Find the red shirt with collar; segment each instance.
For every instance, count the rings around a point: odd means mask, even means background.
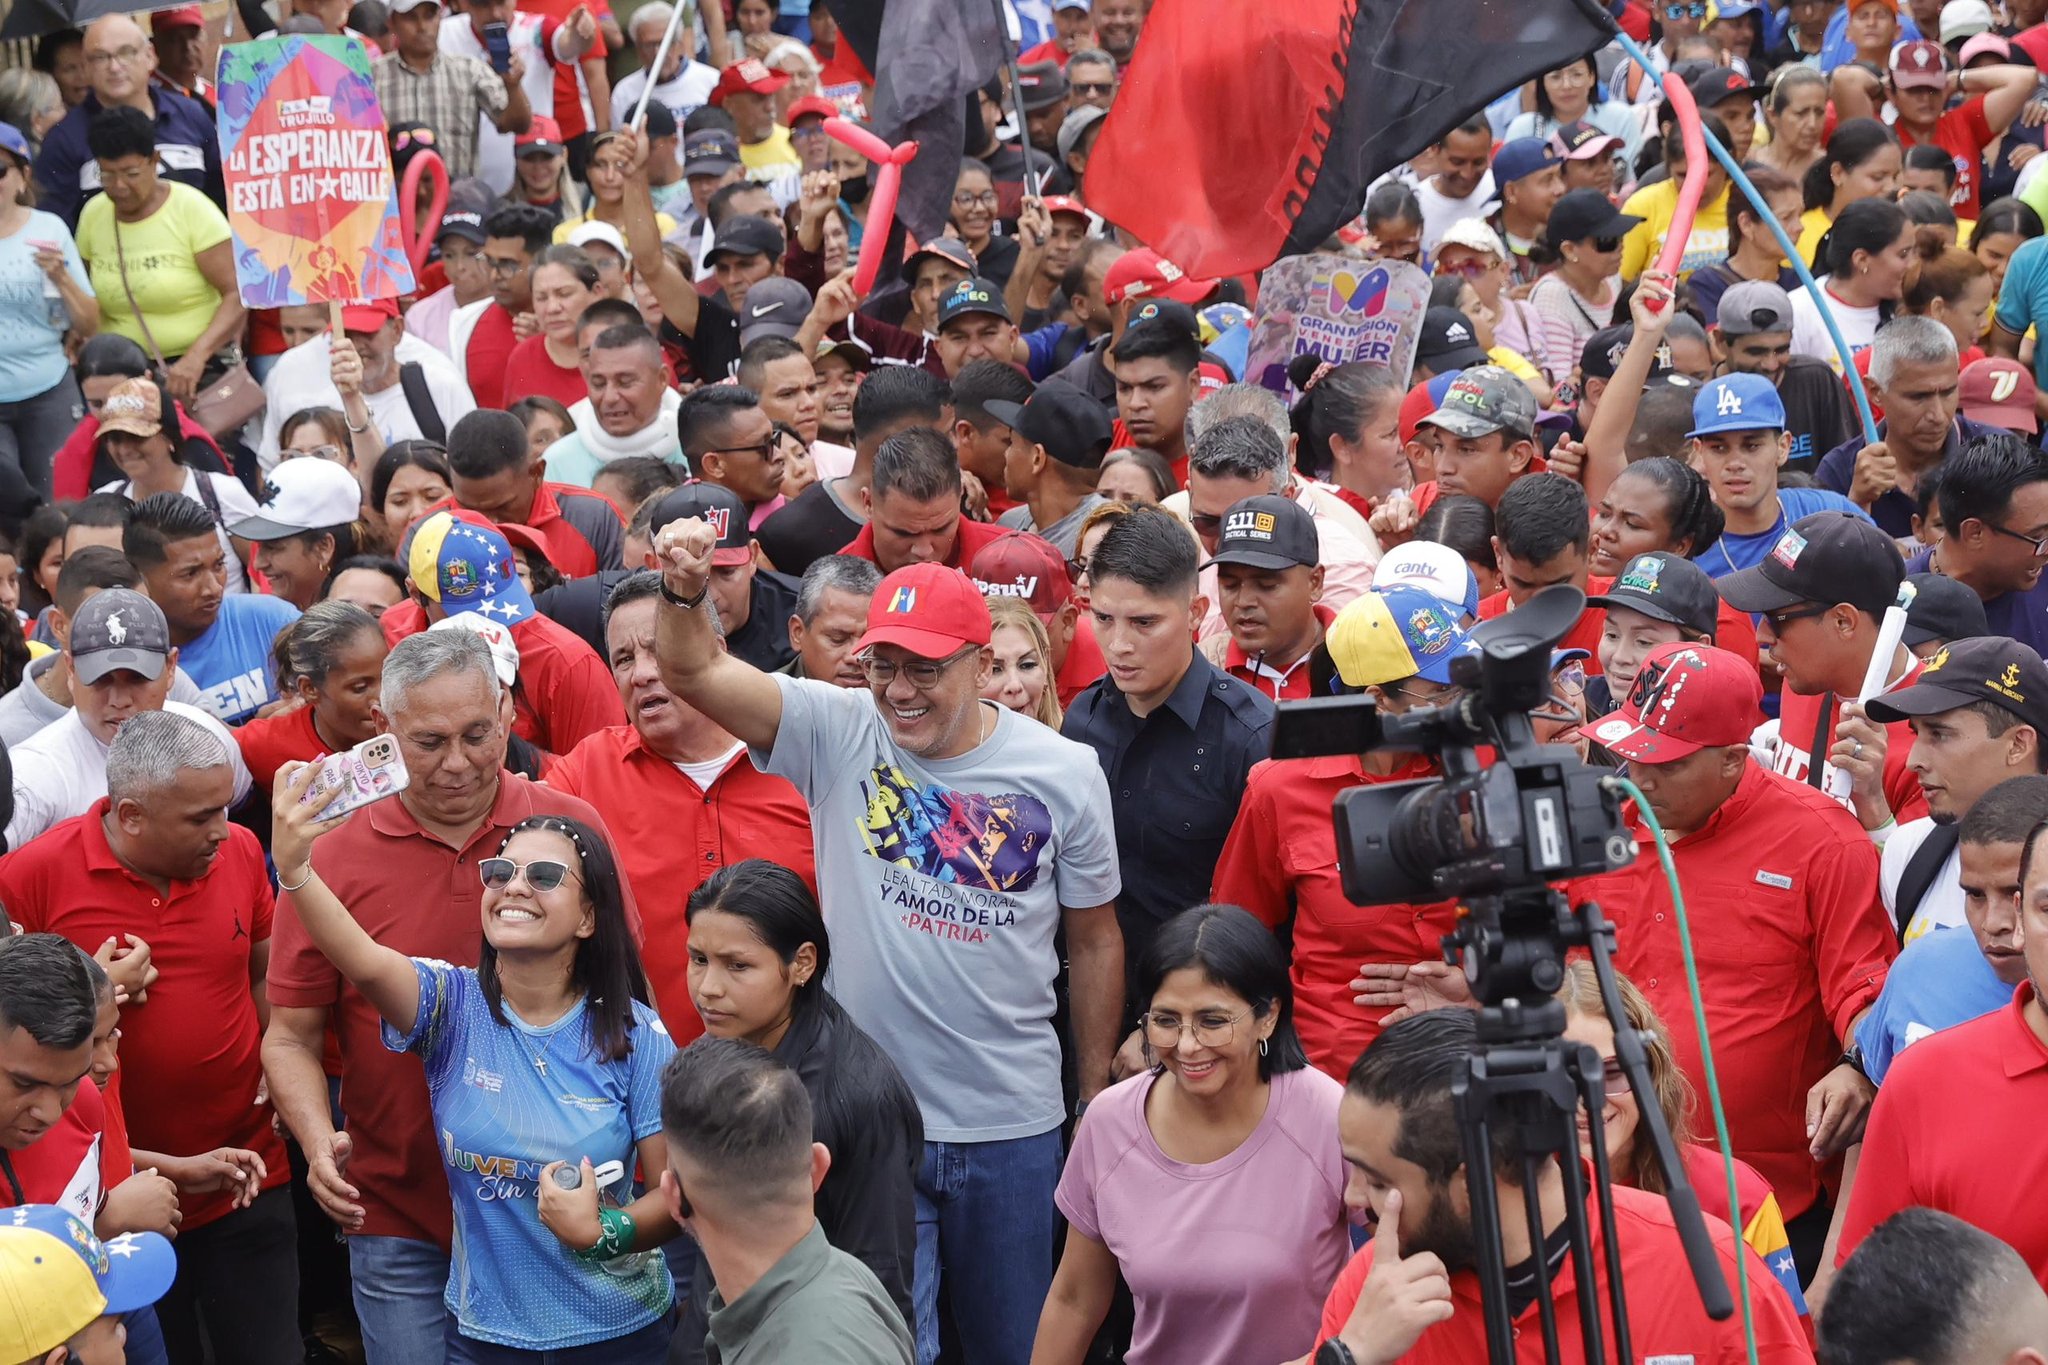
[[[1720,1088],[1737,1156],[1753,1165],[1778,1194],[1788,1221],[1806,1212],[1820,1198],[1821,1171],[1809,1154],[1805,1129],[1805,1094],[1839,1062],[1854,1019],[1876,999],[1899,944],[1878,895],[1878,851],[1853,817],[1823,794],[1749,763],[1733,794],[1700,830],[1674,842],[1670,851],[1686,901]],[[1646,850],[1630,867],[1575,883],[1572,899],[1595,898],[1619,928],[1616,964],[1646,994],[1669,1029],[1676,1058],[1699,1094],[1705,1086],[1676,921],[1665,876],[1655,856]],[[1648,849],[1648,832],[1637,823],[1636,834]]]
[[[1957,217],[1974,220],[1978,215],[1983,150],[1996,135],[1989,125],[1985,112],[1986,96],[1976,95],[1942,114],[1937,122],[1931,142],[1950,154],[1957,172],[1957,181],[1950,200]],[[1903,124],[1893,124],[1893,128],[1903,148],[1911,149],[1919,142]]]
[[[2048,1112],[2048,1049],[2027,1009],[2041,1010],[2030,983],[2022,982],[2008,1007],[1925,1038],[1902,1053],[1888,1072],[1871,1111],[1837,1256],[1839,1266],[1879,1222],[1903,1208],[1923,1206],[1947,1212],[1999,1238],[2016,1249],[2042,1283],[2048,1284],[2048,1210],[2038,1193],[2048,1186],[2048,1144],[2041,1140],[2041,1117]]]
[[[585,536],[564,513],[562,503],[564,497],[602,504],[616,517],[618,508],[602,496],[572,485],[543,481],[536,490],[525,518],[518,523],[536,532],[544,543],[548,561],[567,578],[588,577],[609,566],[600,563],[597,552]],[[414,517],[414,524],[437,511],[461,511],[451,495],[425,508]]]
[[[73,1099],[55,1124],[25,1149],[6,1153],[27,1204],[57,1204],[91,1227],[106,1194],[132,1174],[126,1141],[114,1141],[106,1099],[88,1075],[78,1086]],[[0,1181],[0,1209],[16,1205],[10,1186]]]
[[[1590,657],[1590,672],[1597,669],[1598,652],[1604,625],[1605,609],[1589,606],[1584,610],[1571,630],[1552,648],[1556,650],[1585,649]],[[1511,597],[1506,589],[1479,600],[1477,618],[1482,621],[1498,618],[1512,610]],[[1584,589],[1588,597],[1606,593],[1614,582],[1612,578],[1589,576]]]
[[[442,1158],[437,1150],[424,1072],[416,1059],[384,1048],[377,1012],[313,944],[287,895],[277,917],[277,942],[270,966],[269,997],[275,1007],[331,1009],[330,1027],[339,1040],[343,1064],[341,1101],[355,1146],[346,1177],[360,1192],[366,1220],[360,1232],[451,1245],[452,1216]],[[459,850],[423,830],[402,799],[381,801],[352,814],[343,826],[314,844],[312,866],[374,940],[401,953],[475,967],[480,951],[482,886],[476,863],[497,854],[509,830],[527,817],[544,813],[573,817],[604,833],[603,821],[587,802],[505,772],[492,810]],[[631,883],[622,888],[635,937],[640,933]]]
[[[315,728],[312,706],[301,705],[272,716],[253,720],[232,731],[255,786],[266,794],[270,793],[276,772],[287,762],[316,760],[333,752]]]
[[[1254,666],[1252,657],[1245,654],[1232,637],[1226,648],[1224,670],[1254,689],[1277,700],[1299,700],[1312,696],[1309,661],[1314,652],[1314,645],[1285,672],[1284,679],[1276,680],[1272,674]],[[1318,645],[1334,620],[1336,611],[1320,603],[1314,603],[1313,610],[1319,625]]]
[[[1665,1198],[1617,1185],[1612,1201],[1633,1346],[1637,1358],[1725,1365],[1747,1359],[1742,1315],[1717,1323],[1706,1316]],[[1737,1270],[1748,1279],[1760,1362],[1770,1365],[1811,1365],[1813,1352],[1791,1304],[1757,1256],[1739,1249],[1736,1235],[1726,1222],[1709,1217],[1707,1225],[1721,1267],[1732,1288]],[[1454,1317],[1425,1329],[1399,1365],[1464,1365],[1487,1358],[1485,1321],[1476,1272],[1462,1269],[1450,1277]],[[1347,1323],[1373,1265],[1376,1246],[1369,1240],[1342,1269],[1326,1300],[1317,1343],[1339,1335]],[[1580,1334],[1579,1292],[1569,1257],[1552,1279],[1560,1360],[1586,1359],[1586,1347]],[[1538,1365],[1546,1358],[1537,1305],[1532,1301],[1514,1321],[1514,1359]],[[1608,1350],[1612,1349],[1601,1220],[1589,1203],[1588,1212],[1599,1311]]]
[[[1009,529],[990,522],[973,521],[963,516],[959,521],[952,553],[942,561],[946,566],[964,571],[984,547],[1009,533]],[[862,558],[879,564],[875,549],[872,522],[862,526],[855,538],[840,553]]]
[[[1773,759],[1774,770],[1801,784],[1810,782],[1811,750],[1822,720],[1823,706],[1830,701],[1830,694],[1799,694],[1786,687],[1781,694],[1778,740]],[[1908,721],[1903,719],[1883,726],[1888,741],[1882,786],[1896,821],[1901,824],[1930,814],[1917,777],[1905,766],[1915,739]],[[1916,658],[1908,671],[1885,691],[1896,691],[1916,682],[1925,664]],[[1839,701],[1834,710],[1839,725]]]
[[[514,694],[514,731],[548,754],[563,754],[593,732],[625,722],[623,704],[604,660],[578,635],[545,616],[538,613],[510,624],[509,630],[521,656]],[[416,602],[405,601],[387,609],[380,622],[389,645],[428,627],[423,610]]]
[[[1079,614],[1073,635],[1055,679],[1060,704],[1063,709],[1071,705],[1074,699],[1107,672],[1107,664],[1095,635],[1091,616],[1085,611]]]
[[[504,408],[507,402],[506,377],[510,355],[520,339],[514,333],[512,314],[495,302],[482,310],[471,331],[464,353],[464,374],[479,408]]]
[[[271,1108],[255,1102],[262,1080],[259,1023],[250,975],[256,948],[271,938],[274,895],[261,846],[249,830],[232,825],[209,870],[198,880],[174,882],[166,894],[128,870],[115,856],[101,824],[110,803],[103,797],[86,814],[61,823],[0,862],[0,900],[24,931],[58,933],[90,953],[112,936],[132,933],[148,942],[160,976],[144,1003],[123,1008],[124,1107],[134,1143],[144,1149],[183,1157],[225,1145],[254,1150],[267,1166],[266,1190],[289,1182],[283,1142],[271,1128]],[[230,1212],[228,1193],[183,1196],[183,1228],[189,1232]]]
[[[704,1032],[688,984],[686,900],[717,869],[750,858],[763,858],[796,871],[815,892],[816,880],[809,808],[788,780],[760,772],[742,749],[707,790],[646,746],[631,724],[604,729],[588,737],[549,771],[546,784],[591,803],[614,832],[619,862],[638,895],[647,895],[650,919],[643,957],[657,1009],[680,1047]]]
[[[1295,1000],[1295,1025],[1312,1064],[1341,1081],[1364,1048],[1378,1035],[1386,1010],[1355,1005],[1350,985],[1361,962],[1434,960],[1441,956],[1441,937],[1454,926],[1454,902],[1361,908],[1343,896],[1330,803],[1338,793],[1352,786],[1429,778],[1440,772],[1431,761],[1417,754],[1386,776],[1368,774],[1356,756],[1261,761],[1251,769],[1237,816],[1216,865],[1211,900],[1244,907],[1273,929],[1293,917],[1291,978]]]

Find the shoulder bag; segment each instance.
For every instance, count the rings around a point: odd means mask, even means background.
[[[199,388],[184,406],[187,413],[218,440],[229,440],[265,409],[265,392],[239,359],[210,384]],[[161,375],[168,375],[169,364],[153,337],[127,277],[118,216],[113,219],[117,250],[117,266],[125,296]]]

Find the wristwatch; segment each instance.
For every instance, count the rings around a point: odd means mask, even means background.
[[[1323,1343],[1318,1349],[1313,1359],[1313,1365],[1357,1365],[1356,1358],[1347,1346],[1339,1338],[1331,1338]]]
[[[702,605],[708,592],[708,580],[693,597],[685,598],[674,594],[668,587],[664,577],[658,580],[658,586],[661,597],[669,603],[685,610],[693,610]]]

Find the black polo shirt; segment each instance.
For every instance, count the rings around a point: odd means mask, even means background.
[[[1219,670],[1195,650],[1189,667],[1166,701],[1143,719],[1135,715],[1107,674],[1080,693],[1066,713],[1063,735],[1094,748],[1110,786],[1123,888],[1117,907],[1125,931],[1127,964],[1133,964],[1159,923],[1208,899],[1215,866],[1240,806],[1249,769],[1267,755],[1276,708],[1268,698]]]

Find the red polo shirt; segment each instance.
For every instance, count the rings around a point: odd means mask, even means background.
[[[1633,1348],[1639,1358],[1721,1365],[1747,1359],[1741,1314],[1719,1323],[1707,1318],[1664,1197],[1616,1186],[1612,1199]],[[1798,1317],[1758,1257],[1738,1252],[1735,1235],[1726,1222],[1709,1217],[1707,1224],[1721,1267],[1731,1286],[1737,1269],[1748,1279],[1760,1361],[1773,1365],[1811,1365],[1814,1356]],[[1476,1273],[1463,1269],[1450,1277],[1455,1316],[1424,1330],[1413,1348],[1399,1359],[1402,1365],[1463,1365],[1487,1359],[1484,1315]],[[1342,1269],[1326,1300],[1317,1342],[1337,1336],[1347,1323],[1372,1266],[1376,1246],[1369,1240]],[[1573,1266],[1569,1257],[1552,1279],[1560,1360],[1586,1359]],[[1531,1302],[1515,1320],[1515,1360],[1540,1365],[1546,1357],[1537,1304]],[[1589,1203],[1588,1212],[1599,1311],[1608,1350],[1613,1348],[1601,1219]]]
[[[1983,150],[1995,136],[1985,115],[1986,97],[1978,95],[1941,114],[1931,142],[1950,154],[1957,173],[1956,186],[1951,195],[1951,204],[1958,218],[1974,220],[1978,215]],[[1903,148],[1913,148],[1918,139],[1902,124],[1893,124],[1893,128]]]
[[[605,567],[588,538],[565,513],[562,500],[569,497],[591,505],[583,510],[592,515],[607,513],[615,520],[619,520],[617,508],[600,495],[569,485],[543,481],[537,490],[525,518],[520,522],[541,537],[548,561],[567,578],[590,576]],[[453,512],[460,510],[452,496],[428,506],[415,517],[415,523],[436,511],[447,510]]]
[[[1781,693],[1779,739],[1773,762],[1774,770],[1800,783],[1809,782],[1812,746],[1821,724],[1823,704],[1829,701],[1829,694],[1798,694],[1787,688]],[[1883,782],[1884,792],[1898,824],[1930,814],[1917,778],[1905,765],[1915,739],[1908,720],[1902,720],[1886,725],[1887,747]],[[1895,691],[1914,684],[1925,665],[1916,659],[1907,673],[1887,691]],[[1839,721],[1839,703],[1834,708]]]
[[[1438,775],[1429,759],[1413,755],[1386,778],[1368,774],[1356,756],[1258,762],[1249,773],[1239,812],[1216,864],[1211,900],[1245,907],[1273,929],[1293,917],[1291,968],[1297,1031],[1313,1064],[1340,1081],[1378,1032],[1386,1010],[1356,1005],[1350,985],[1360,964],[1370,961],[1410,962],[1441,957],[1441,937],[1454,926],[1453,902],[1362,908],[1347,900],[1340,885],[1331,803],[1338,792],[1359,784],[1414,780]]]
[[[1718,1078],[1737,1156],[1755,1166],[1778,1194],[1788,1221],[1806,1212],[1820,1197],[1820,1171],[1807,1151],[1805,1095],[1840,1060],[1855,1017],[1875,1000],[1897,949],[1896,935],[1878,894],[1879,853],[1852,816],[1822,794],[1749,763],[1736,790],[1703,827],[1670,847],[1687,905]],[[1596,898],[1619,928],[1616,964],[1648,996],[1670,1033],[1676,1058],[1699,1094],[1706,1090],[1675,916],[1660,862],[1647,850],[1628,868],[1576,883],[1572,898]]]
[[[1234,638],[1230,638],[1225,651],[1224,670],[1257,691],[1276,700],[1298,700],[1312,697],[1310,660],[1315,651],[1314,646],[1283,673],[1264,667],[1262,655],[1259,666],[1239,647]],[[1335,610],[1316,602],[1312,607],[1319,625],[1317,644],[1336,617]]]
[[[484,408],[504,408],[507,402],[506,375],[510,356],[519,339],[514,332],[512,314],[497,303],[492,303],[481,312],[471,331],[464,353],[464,374],[478,406]]]
[[[1091,616],[1084,611],[1079,615],[1073,636],[1055,678],[1059,701],[1063,709],[1071,705],[1074,699],[1107,672],[1106,661],[1094,633]]]
[[[0,900],[24,931],[58,933],[90,953],[111,936],[133,933],[149,943],[160,978],[149,990],[147,1002],[123,1009],[124,1106],[133,1142],[143,1149],[184,1157],[225,1145],[254,1150],[268,1169],[267,1189],[289,1181],[283,1143],[271,1127],[271,1108],[255,1101],[261,1082],[261,1032],[250,975],[256,949],[272,937],[273,894],[262,848],[249,830],[232,825],[209,871],[197,881],[174,882],[165,894],[124,867],[111,849],[101,823],[110,803],[103,797],[84,815],[63,822],[0,862]],[[230,1195],[216,1192],[182,1199],[186,1231],[229,1213]]]
[[[815,892],[816,880],[809,808],[788,780],[761,773],[741,750],[706,791],[671,762],[647,749],[633,725],[605,728],[587,738],[549,770],[547,784],[591,803],[616,835],[615,851],[637,896],[645,896],[650,918],[643,957],[657,1009],[679,1046],[703,1033],[688,985],[686,902],[699,885],[719,868],[750,858],[762,858],[795,870]]]
[[[272,716],[253,720],[232,731],[254,783],[265,794],[270,793],[276,772],[287,762],[316,760],[332,752],[315,728],[312,706],[301,705]]]
[[[451,1245],[452,1217],[442,1158],[436,1148],[429,1096],[419,1059],[383,1047],[378,1014],[353,985],[346,982],[309,938],[288,896],[277,917],[278,938],[269,973],[270,1001],[277,1007],[328,1008],[343,1060],[341,1103],[355,1147],[346,1176],[360,1191],[366,1219],[361,1232]],[[401,798],[367,806],[314,846],[313,862],[324,881],[375,941],[402,953],[474,967],[480,952],[482,887],[476,863],[497,854],[510,828],[534,814],[568,815],[603,831],[603,821],[587,803],[510,773],[503,773],[497,799],[486,819],[458,850],[422,829]],[[623,888],[637,937],[637,912],[630,885]]]
[[[1558,650],[1583,649],[1589,653],[1589,673],[1597,668],[1598,651],[1604,624],[1605,612],[1602,608],[1589,607],[1583,611],[1571,631],[1553,648]],[[1481,621],[1498,618],[1512,610],[1510,594],[1505,589],[1480,600],[1476,615]],[[1605,593],[1613,585],[1614,579],[1589,575],[1584,590],[1588,597]]]
[[[521,658],[514,693],[514,732],[549,754],[563,754],[590,734],[625,721],[623,704],[604,660],[578,635],[538,612],[509,626]],[[424,611],[416,602],[406,601],[389,608],[379,622],[390,645],[427,627]]]
[[[979,552],[989,544],[1009,533],[1009,529],[990,522],[977,522],[963,516],[959,521],[952,553],[942,561],[947,566],[965,571]],[[877,563],[872,523],[862,526],[855,538],[840,553],[859,557]]]
[[[2039,1193],[2048,1186],[2048,1145],[2041,1138],[2041,1119],[2048,1111],[2048,1048],[2028,1020],[2025,1007],[2034,998],[2032,985],[2022,982],[2008,1007],[1927,1037],[1901,1053],[1885,1077],[1870,1116],[1837,1256],[1840,1265],[1877,1224],[1901,1209],[1919,1205],[1947,1212],[1996,1236],[2017,1250],[2040,1280],[2048,1285],[2048,1210]]]

